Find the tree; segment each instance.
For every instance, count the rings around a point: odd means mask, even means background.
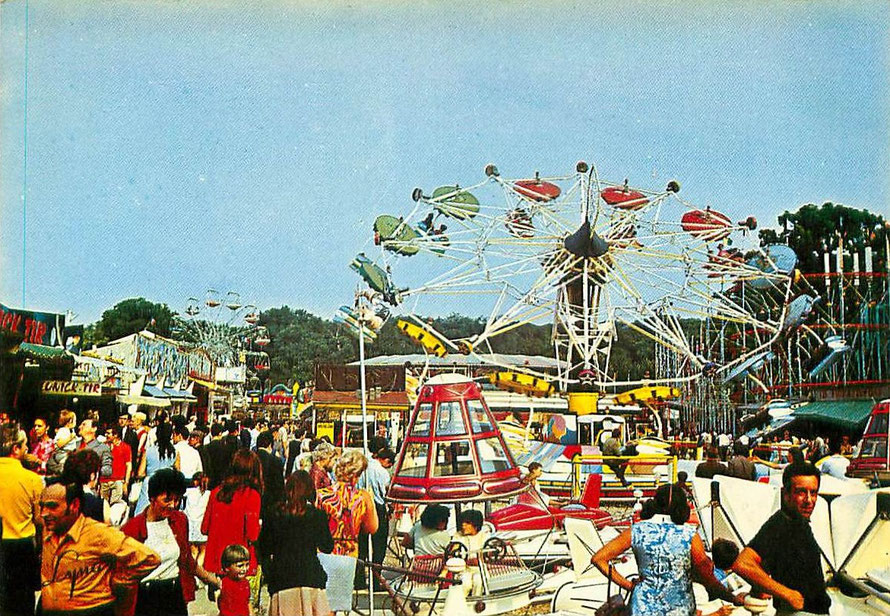
[[[147,330],[165,337],[171,337],[175,314],[166,304],[153,302],[140,297],[123,300],[110,309],[103,312],[101,319],[95,323],[85,328],[85,337],[87,344],[95,344],[100,345],[143,330]]]
[[[269,378],[270,384],[283,383],[290,385],[295,381],[305,382],[313,377],[314,363],[321,361],[326,362],[346,362],[354,360],[357,356],[354,346],[354,340],[338,332],[338,326],[301,309],[292,309],[287,306],[265,310],[260,316],[259,324],[265,326],[269,334],[270,342],[266,349],[270,357],[270,367]]]
[[[796,253],[799,260],[799,269],[805,273],[823,272],[822,254],[837,247],[839,238],[843,237],[846,250],[862,251],[865,246],[871,246],[875,253],[875,266],[883,264],[884,240],[888,232],[887,224],[883,217],[866,210],[860,210],[828,202],[820,206],[809,204],[803,206],[793,213],[786,211],[778,217],[778,222],[783,228],[779,231],[767,228],[759,232],[761,245],[774,244],[788,244]],[[851,267],[849,254],[844,268]]]

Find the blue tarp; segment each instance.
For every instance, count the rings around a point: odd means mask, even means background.
[[[164,388],[163,391],[165,393],[171,398],[193,401],[198,399],[187,391],[170,388]]]
[[[162,389],[154,385],[150,385],[146,384],[143,388],[143,394],[152,397],[166,399],[172,397]]]

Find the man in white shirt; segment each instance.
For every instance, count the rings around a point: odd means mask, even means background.
[[[176,451],[176,460],[174,465],[189,481],[198,472],[203,472],[203,464],[199,452],[188,443],[190,434],[188,430],[185,426],[180,426],[174,430],[173,439],[174,450]]]

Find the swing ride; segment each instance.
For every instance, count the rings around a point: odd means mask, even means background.
[[[581,393],[616,392],[651,385],[669,388],[705,377],[727,382],[752,375],[804,322],[816,298],[792,298],[796,256],[785,246],[760,246],[751,232],[757,225],[752,216],[737,223],[715,208],[694,206],[680,198],[680,185],[673,180],[662,190],[648,190],[601,179],[595,167],[579,161],[573,175],[509,179],[489,164],[484,181],[469,185],[446,184],[429,192],[415,188],[413,209],[401,216],[379,215],[373,226],[373,240],[380,250],[373,259],[368,250],[358,255],[352,265],[381,303],[400,312],[398,327],[431,355],[482,354],[499,369],[492,382],[499,387],[533,396],[566,395],[582,412],[596,410],[597,396],[577,396]],[[608,364],[621,325],[641,334],[678,357],[677,371],[644,381],[623,379]],[[548,373],[500,361],[493,351],[500,337],[527,324],[550,325],[557,370]],[[421,315],[442,310],[447,302],[478,302],[489,315],[480,333],[453,341],[435,330]],[[691,339],[689,322],[727,324],[757,333],[756,342],[732,355],[714,347],[706,348]],[[745,287],[782,298],[780,310],[764,312],[738,294]]]

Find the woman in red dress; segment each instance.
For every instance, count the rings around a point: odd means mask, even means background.
[[[207,570],[222,575],[221,556],[223,551],[228,545],[237,544],[247,548],[250,555],[249,576],[256,575],[257,563],[253,543],[258,540],[260,529],[260,507],[263,482],[260,461],[256,454],[246,449],[241,449],[236,452],[232,460],[227,478],[211,493],[201,527],[201,532],[207,536],[204,566]]]

